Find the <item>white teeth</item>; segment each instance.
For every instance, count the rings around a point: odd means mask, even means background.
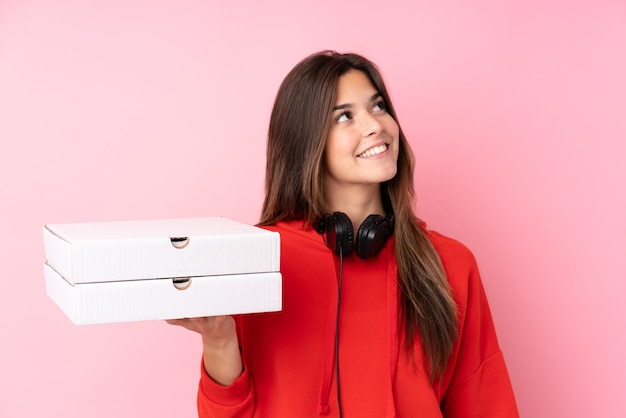
[[[382,153],[387,150],[387,146],[388,145],[384,144],[369,149],[362,153],[358,155],[358,157],[363,158],[367,158]]]

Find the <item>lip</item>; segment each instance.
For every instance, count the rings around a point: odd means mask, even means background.
[[[357,158],[365,159],[369,159],[382,156],[389,152],[390,148],[390,143],[382,141],[377,143],[370,146],[364,150],[356,154]],[[385,149],[376,153],[372,155],[365,156],[365,154],[374,150],[380,147],[385,147]]]

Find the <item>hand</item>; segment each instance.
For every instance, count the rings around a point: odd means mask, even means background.
[[[199,333],[202,337],[204,366],[206,371],[213,380],[222,385],[227,386],[231,384],[242,373],[243,367],[239,348],[235,322],[233,316],[215,316],[213,317],[187,318],[183,319],[167,320],[166,322],[172,325],[181,326],[189,330]]]
[[[189,330],[199,333],[203,338],[211,341],[215,344],[217,344],[236,338],[236,328],[234,318],[231,316],[212,316],[208,317],[203,317],[168,320],[166,322],[172,325],[181,326]]]

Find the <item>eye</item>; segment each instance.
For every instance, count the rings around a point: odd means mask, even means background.
[[[352,117],[350,113],[351,112],[342,112],[342,113],[338,115],[335,119],[336,124],[337,123],[340,123],[349,121]]]
[[[386,110],[386,106],[384,101],[383,100],[379,100],[374,103],[373,108],[374,111],[384,111]]]

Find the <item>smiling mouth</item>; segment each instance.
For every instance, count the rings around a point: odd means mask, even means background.
[[[380,154],[384,152],[389,148],[389,144],[381,144],[383,145],[376,146],[369,149],[358,155],[356,156],[359,158],[367,158]]]

